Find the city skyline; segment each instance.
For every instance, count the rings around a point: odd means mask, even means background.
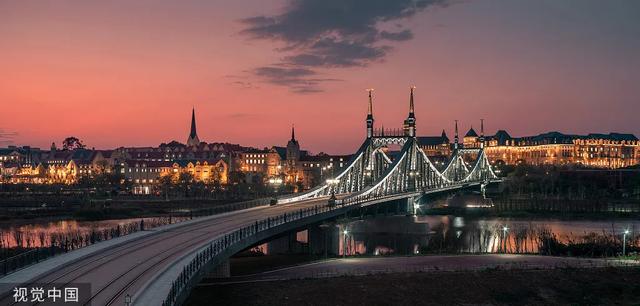
[[[286,142],[291,124],[295,124],[302,146],[314,152],[349,153],[355,149],[363,135],[367,103],[365,88],[375,87],[374,106],[377,127],[400,128],[408,110],[409,86],[416,84],[417,135],[439,135],[443,127],[451,137],[454,119],[460,120],[462,131],[478,126],[480,117],[485,119],[487,135],[504,128],[514,135],[524,136],[553,131],[574,134],[617,132],[639,134],[633,111],[640,90],[633,83],[640,72],[637,3],[623,0],[601,8],[598,1],[582,1],[578,5],[548,1],[529,3],[422,1],[400,1],[389,7],[375,1],[366,8],[355,0],[338,6],[349,18],[328,18],[337,4],[330,0],[319,4],[309,1],[241,4],[199,3],[176,5],[162,0],[151,5],[123,3],[42,2],[37,4],[0,2],[0,17],[5,25],[0,30],[3,51],[0,62],[8,72],[0,76],[0,101],[4,101],[0,141],[46,148],[68,136],[80,137],[89,147],[152,146],[173,140],[186,141],[190,108],[196,106],[199,138],[208,142],[230,142],[262,148]],[[305,39],[291,29],[306,31],[311,38]],[[316,23],[304,22],[314,16]]]
[[[279,143],[269,144],[262,146],[256,146],[251,144],[235,143],[223,140],[216,140],[210,141],[205,139],[199,140],[196,134],[196,125],[197,115],[194,107],[192,108],[191,115],[190,128],[188,133],[188,137],[183,137],[187,140],[177,139],[171,139],[147,146],[138,145],[128,146],[108,147],[110,148],[94,147],[83,143],[88,149],[105,150],[109,150],[127,147],[155,147],[159,145],[175,142],[188,146],[197,146],[198,143],[206,143],[210,144],[221,143],[237,144],[248,148],[265,149],[276,146],[282,146],[285,142],[291,138],[283,137],[287,139]],[[469,133],[476,133],[491,137],[493,136],[498,137],[499,133],[509,132],[509,128],[499,128],[493,131],[487,130],[484,124],[484,119],[479,119],[477,125],[471,124],[466,127],[457,120],[454,120],[454,126],[458,128],[460,143],[462,143],[462,138]],[[513,137],[526,139],[541,136],[548,134],[560,133],[563,137],[566,136],[586,137],[590,135],[624,135],[636,136],[631,133],[605,131],[601,133],[597,131],[582,134],[573,134],[555,130],[541,132],[527,135],[510,135]],[[448,137],[450,145],[454,144],[455,127],[451,133],[444,127],[440,133],[426,134],[421,132],[416,128],[418,137],[428,136],[429,137]],[[386,127],[383,125],[374,125],[374,131],[377,133],[389,133],[391,134],[402,133],[403,127]],[[24,146],[44,149],[48,149],[49,145],[58,147],[64,144],[62,140],[53,140],[50,144],[40,147],[27,144],[18,145],[7,142],[8,146],[13,147],[20,147]],[[307,150],[311,153],[315,154],[319,153],[342,154],[346,153],[336,153],[324,150],[317,151]],[[296,126],[292,124],[289,128],[287,136],[292,136]],[[194,142],[191,141],[194,137]],[[364,130],[366,135],[366,128]],[[78,139],[82,142],[84,140]]]

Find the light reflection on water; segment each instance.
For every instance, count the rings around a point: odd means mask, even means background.
[[[352,221],[342,225],[334,233],[339,242],[336,252],[342,254],[346,243],[346,255],[375,255],[398,254],[403,255],[424,252],[434,253],[443,252],[485,252],[492,253],[506,250],[515,253],[536,253],[538,249],[540,231],[548,231],[555,235],[560,242],[576,241],[591,233],[602,235],[621,235],[625,229],[629,229],[631,233],[629,237],[634,237],[640,229],[640,220],[631,220],[597,221],[581,220],[572,221],[551,219],[523,220],[513,220],[502,218],[477,218],[471,219],[459,216],[426,216],[379,216],[374,218]],[[345,240],[342,233],[346,229],[348,234]]]
[[[135,223],[140,223],[141,219],[147,224],[145,227],[158,223],[161,218],[131,218],[129,219],[122,219],[95,221],[62,220],[49,222],[41,221],[36,223],[19,225],[3,224],[0,225],[0,247],[5,248],[12,248],[20,245],[28,248],[35,247],[50,246],[52,234],[77,236],[81,235],[85,235],[94,231],[100,231],[109,230],[119,226],[123,227]],[[173,217],[171,222],[177,222],[188,218],[182,217]],[[169,220],[161,220],[165,223]]]

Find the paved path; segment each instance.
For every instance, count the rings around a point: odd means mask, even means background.
[[[91,295],[80,296],[82,302],[89,302],[93,305],[124,305],[124,299],[127,294],[134,296],[140,290],[181,259],[188,256],[214,239],[238,228],[252,224],[256,221],[309,207],[326,203],[326,199],[298,202],[294,204],[261,207],[216,215],[117,238],[49,259],[0,279],[0,289],[3,295],[0,299],[0,305],[13,305],[12,284],[49,283],[63,284],[74,283],[91,283]],[[155,298],[162,300],[165,293],[155,293]],[[134,301],[136,305],[148,305],[143,301]]]
[[[515,269],[547,269],[563,267],[598,267],[628,265],[640,265],[639,261],[627,261],[611,259],[596,259],[526,255],[514,255],[489,254],[485,255],[420,256],[396,257],[380,257],[358,258],[336,259],[316,262],[250,275],[219,279],[202,285],[244,282],[271,281],[293,279],[329,277],[352,275],[363,275],[381,273],[404,272],[449,271],[459,271],[480,270],[490,268]]]

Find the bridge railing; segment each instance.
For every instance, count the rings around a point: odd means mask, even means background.
[[[344,199],[335,201],[337,205],[318,205],[273,217],[258,220],[254,223],[226,234],[210,242],[208,246],[199,252],[189,263],[184,266],[183,270],[173,282],[170,290],[162,305],[166,306],[178,304],[185,300],[186,296],[199,280],[201,270],[208,264],[213,261],[215,257],[231,247],[241,243],[259,233],[264,232],[284,224],[290,222],[321,214],[343,208],[347,206],[359,205],[369,201],[398,196],[398,194],[390,195],[375,195],[369,194],[367,195]]]
[[[386,199],[393,199],[403,195],[424,192],[424,190],[417,189],[404,192],[386,195],[362,194],[351,197],[336,200],[336,205],[318,205],[284,214],[255,221],[254,223],[228,233],[212,241],[192,259],[189,263],[184,266],[183,270],[173,282],[169,292],[162,305],[167,306],[179,304],[184,301],[192,288],[199,282],[202,275],[202,269],[207,265],[213,261],[215,257],[232,247],[245,242],[249,239],[258,234],[290,222],[321,214],[349,206],[361,205],[372,201]],[[461,183],[445,185],[441,188],[453,188],[466,185]]]
[[[223,213],[252,208],[269,205],[272,198],[260,198],[258,199],[226,204],[213,207],[200,209],[194,212],[193,215],[194,217],[214,215],[218,214]]]
[[[67,239],[63,237],[57,244],[52,243],[51,245],[34,248],[7,258],[0,260],[0,275],[7,275],[24,268],[55,256],[101,242],[127,235],[142,230],[175,223],[179,222],[179,217],[183,217],[185,221],[192,217],[197,217],[206,216],[246,209],[269,205],[271,198],[263,198],[246,201],[219,205],[214,207],[196,210],[189,213],[184,213],[174,217],[172,222],[171,217],[165,216],[145,220],[145,225],[142,229],[139,221],[134,221],[102,230],[101,233],[110,233],[95,239],[96,232],[94,230],[83,234],[82,240],[86,242],[78,247],[74,246],[70,246],[66,243]]]
[[[196,285],[199,280],[199,272],[219,254],[232,247],[259,233],[269,230],[287,223],[342,208],[337,206],[317,206],[302,209],[277,216],[255,221],[255,223],[241,228],[226,234],[212,241],[191,260],[192,261],[184,266],[183,270],[173,282],[169,292],[162,305],[164,306],[175,305],[184,301],[191,288]]]

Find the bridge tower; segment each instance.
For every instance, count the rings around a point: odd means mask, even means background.
[[[455,129],[454,144],[454,148],[456,151],[459,147],[459,141],[458,124],[458,120],[455,120]]]
[[[481,123],[481,130],[479,140],[480,144],[480,148],[484,148],[484,144],[485,140],[484,135],[484,119],[480,119]]]
[[[455,149],[449,162],[441,172],[421,148],[416,137],[416,123],[414,99],[414,86],[410,86],[409,114],[404,123],[402,131],[393,130],[389,133],[384,132],[384,125],[379,133],[374,131],[374,120],[372,108],[372,89],[368,89],[368,111],[366,119],[367,133],[366,139],[341,172],[329,180],[304,193],[287,196],[278,199],[278,203],[291,203],[306,199],[337,195],[348,195],[348,199],[367,199],[401,193],[418,193],[449,188],[455,188],[497,179],[482,149],[478,146],[463,147],[459,142],[458,120],[455,120]],[[392,156],[387,155],[389,145],[401,146],[401,150]],[[463,158],[471,154],[478,158],[470,164]],[[475,142],[479,138],[476,133]],[[340,202],[345,203],[342,198]]]
[[[368,105],[368,113],[366,121],[367,127],[367,138],[369,139],[373,137],[374,120],[372,112],[372,93],[374,89],[370,88],[372,89],[367,89],[369,98]]]
[[[408,137],[415,137],[416,135],[416,120],[414,112],[414,92],[415,86],[411,86],[410,89],[410,97],[409,114],[407,118],[404,122],[404,135]]]

